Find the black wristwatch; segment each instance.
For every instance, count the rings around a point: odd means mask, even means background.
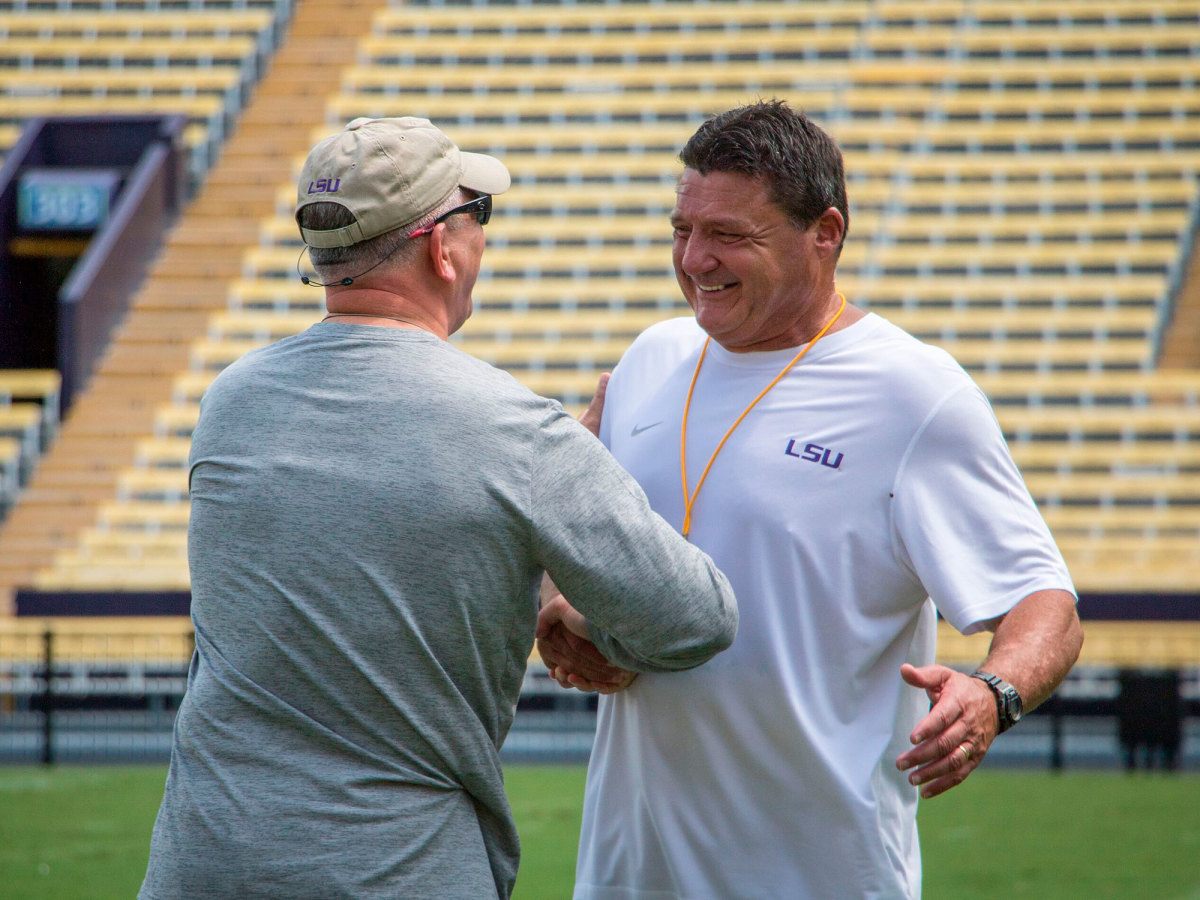
[[[1021,719],[1023,712],[1023,701],[1016,689],[1010,684],[996,676],[983,671],[975,671],[971,677],[977,678],[987,684],[995,696],[999,723],[998,733],[1004,733]]]

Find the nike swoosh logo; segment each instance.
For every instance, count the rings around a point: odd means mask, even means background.
[[[662,420],[645,426],[634,426],[630,433],[631,437],[637,436],[643,432],[663,424]]]

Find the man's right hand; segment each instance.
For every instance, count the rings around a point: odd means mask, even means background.
[[[582,615],[575,611],[560,593],[556,593],[545,601],[539,614],[536,634],[538,651],[551,676],[563,687],[608,694],[623,690],[637,677],[637,673],[610,664],[587,637],[586,623]]]

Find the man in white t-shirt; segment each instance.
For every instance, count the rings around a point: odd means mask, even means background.
[[[841,154],[831,137],[781,102],[734,109],[705,123],[684,147],[675,211],[673,255],[678,281],[696,316],[655,325],[635,341],[608,382],[599,436],[646,491],[653,507],[725,570],[740,601],[741,627],[731,650],[690,672],[634,677],[599,663],[584,641],[586,628],[559,597],[545,603],[539,628],[542,657],[562,683],[604,692],[587,781],[575,900],[918,897],[922,888],[916,802],[954,787],[979,765],[997,734],[1050,695],[1077,658],[1082,640],[1070,575],[1013,462],[987,399],[950,355],[845,302],[833,280],[848,218]],[[937,612],[962,632],[994,631],[989,654],[973,676],[933,664]]]

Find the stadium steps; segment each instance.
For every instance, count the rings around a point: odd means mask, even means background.
[[[384,0],[306,0],[296,6],[288,34],[205,182],[166,242],[88,386],[78,396],[30,484],[0,527],[0,614],[10,610],[16,587],[33,582],[35,573],[51,564],[57,552],[71,552],[84,528],[97,524],[101,505],[117,498],[119,473],[133,464],[138,442],[154,433],[157,409],[171,399],[174,375],[189,368],[191,340],[206,334],[205,310],[225,309],[231,282],[241,276],[241,252],[256,241],[257,222],[274,211],[277,186],[289,177],[295,157],[306,152],[324,117],[323,104],[313,100],[322,76],[331,90],[337,83],[340,69],[353,63],[357,36],[364,33]]]
[[[1200,369],[1200,232],[1194,232],[1190,263],[1177,297],[1173,316],[1163,335],[1160,362],[1164,368]]]

